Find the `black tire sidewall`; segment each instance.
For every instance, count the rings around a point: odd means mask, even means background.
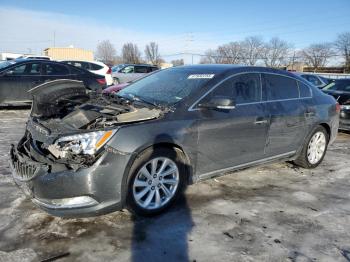
[[[185,185],[186,173],[185,160],[183,156],[182,152],[176,149],[162,148],[149,148],[141,153],[135,160],[130,170],[127,182],[127,190],[126,207],[133,213],[137,215],[148,216],[156,215],[162,212],[169,207],[176,201],[183,191]],[[157,157],[166,157],[172,160],[177,165],[179,172],[179,183],[176,191],[172,199],[166,204],[160,208],[156,209],[148,210],[141,207],[137,204],[134,198],[133,193],[133,183],[136,176],[141,168],[148,162]]]

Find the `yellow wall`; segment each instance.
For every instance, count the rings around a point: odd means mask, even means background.
[[[44,50],[44,54],[54,60],[76,60],[93,61],[93,52],[91,51],[78,48],[67,48],[51,47],[53,48],[48,48]]]

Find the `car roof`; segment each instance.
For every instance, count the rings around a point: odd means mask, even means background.
[[[233,64],[200,64],[198,65],[189,65],[173,67],[171,68],[176,69],[190,69],[205,73],[214,72],[218,74],[230,73],[234,73],[235,71],[240,72],[245,72],[243,71],[252,72],[262,72],[280,74],[296,78],[300,79],[299,78],[299,77],[289,72],[289,71],[271,68],[268,67],[256,66],[237,65]]]

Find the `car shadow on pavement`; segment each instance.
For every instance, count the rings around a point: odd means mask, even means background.
[[[142,218],[134,216],[133,218],[134,222],[131,252],[132,252],[132,257],[131,261],[135,262],[152,261],[189,261],[189,251],[188,244],[190,240],[189,235],[192,230],[193,223],[190,211],[184,196],[182,196],[176,204],[172,208],[172,210],[153,218]]]
[[[175,203],[171,207],[161,214],[154,217],[139,217],[135,215],[132,218],[134,222],[131,249],[132,254],[131,261],[135,262],[154,261],[190,261],[188,244],[191,240],[189,236],[190,233],[194,224],[192,218],[190,209],[188,205],[186,197],[184,193],[186,188],[187,183],[186,182],[184,188],[181,192],[181,194]],[[168,135],[164,135],[157,137],[156,141],[173,141]],[[184,163],[186,170],[190,170],[188,164]],[[177,150],[173,149],[173,151],[175,155]]]

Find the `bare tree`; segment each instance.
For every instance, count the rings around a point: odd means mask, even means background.
[[[259,59],[263,56],[263,51],[264,43],[260,36],[252,36],[245,38],[245,39],[241,44],[243,60],[244,63],[252,66],[256,64]]]
[[[220,63],[227,64],[237,64],[242,62],[242,48],[240,43],[238,42],[230,42],[230,43],[222,45],[218,47],[217,52],[220,58]]]
[[[332,44],[330,43],[324,43],[320,44],[313,44],[306,48],[302,50],[302,55],[307,65],[314,67],[314,69],[325,66],[327,63],[330,57],[334,56],[334,52],[332,49]]]
[[[108,40],[104,40],[97,45],[96,52],[96,59],[97,59],[109,65],[113,64],[114,60],[116,56],[116,51],[112,43]]]
[[[339,34],[334,44],[338,52],[344,57],[345,63],[345,67],[346,67],[348,72],[350,72],[350,32],[344,32],[346,33]]]
[[[184,59],[175,59],[177,60],[173,60],[172,59],[171,64],[173,64],[173,66],[179,66],[184,65]]]
[[[221,58],[218,53],[217,50],[210,49],[206,51],[203,57],[201,58],[200,63],[203,64],[216,64],[220,63],[221,59]]]
[[[148,62],[150,62],[155,65],[159,65],[163,60],[162,60],[160,55],[159,52],[158,48],[158,44],[154,42],[150,42],[145,48],[145,55]]]
[[[137,64],[141,62],[141,55],[139,50],[136,44],[131,43],[127,43],[123,45],[122,50],[122,54],[123,62],[126,63]]]
[[[282,66],[288,64],[288,57],[291,46],[289,43],[277,37],[273,37],[275,38],[270,39],[270,41],[266,43],[265,44],[262,50],[262,54],[264,61],[265,65],[269,67],[274,67],[274,68]]]

